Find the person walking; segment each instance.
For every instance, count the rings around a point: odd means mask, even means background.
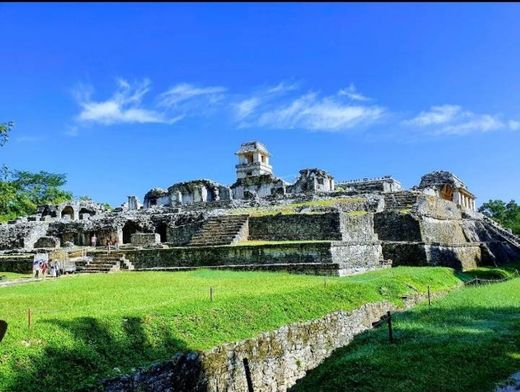
[[[40,266],[40,260],[39,255],[35,255],[33,261],[33,278],[39,278]]]
[[[40,268],[43,279],[44,280],[45,280],[49,266],[48,263],[48,261],[43,260]]]

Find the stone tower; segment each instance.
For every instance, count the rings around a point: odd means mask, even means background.
[[[236,166],[237,179],[260,176],[261,175],[272,175],[272,168],[269,164],[269,159],[270,155],[265,146],[261,143],[257,141],[242,143],[240,148],[236,153],[239,159],[239,162]]]

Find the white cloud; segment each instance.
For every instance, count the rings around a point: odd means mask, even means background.
[[[426,126],[436,124],[442,124],[447,123],[453,120],[457,115],[461,113],[461,107],[456,105],[443,105],[439,106],[433,106],[427,111],[423,111],[413,119],[407,121],[410,125]]]
[[[174,86],[159,96],[159,105],[165,107],[174,107],[182,103],[195,98],[203,98],[210,103],[216,103],[224,98],[223,94],[228,90],[222,86],[199,87],[186,83],[181,83]]]
[[[417,116],[404,122],[407,125],[426,129],[431,135],[461,135],[478,132],[482,133],[504,129],[516,130],[520,128],[520,123],[516,121],[510,121],[506,122],[502,121],[498,115],[482,114],[471,112],[473,111],[465,110],[460,106],[456,105],[442,105],[440,106],[432,106],[429,110],[420,112]]]
[[[186,83],[179,83],[165,91],[154,96],[150,94],[150,81],[146,79],[139,82],[131,83],[124,79],[118,79],[116,91],[106,100],[93,100],[93,89],[89,86],[81,86],[76,91],[76,99],[81,109],[74,126],[69,126],[64,133],[71,137],[79,135],[82,123],[94,123],[106,125],[120,123],[136,123],[143,124],[154,123],[173,124],[187,117],[199,117],[211,115],[230,116],[234,126],[238,128],[261,127],[275,129],[297,129],[314,131],[339,132],[358,127],[370,132],[367,127],[385,119],[386,125],[393,128],[384,133],[388,136],[410,134],[410,127],[418,131],[417,134],[428,134],[433,136],[450,135],[462,135],[477,132],[489,132],[499,130],[520,130],[520,121],[503,119],[500,115],[474,113],[458,105],[437,105],[420,112],[411,119],[400,120],[387,108],[372,103],[370,98],[360,93],[353,84],[329,95],[325,95],[318,92],[302,92],[299,83],[283,81],[269,86],[262,86],[255,88],[248,94],[231,93],[224,86],[204,86]],[[22,137],[20,141],[30,141]]]
[[[260,97],[251,97],[238,102],[234,106],[235,111],[235,115],[238,120],[242,120],[251,115],[260,104],[261,104],[262,100]]]
[[[45,140],[45,138],[41,136],[24,135],[26,136],[22,136],[15,138],[16,142],[23,143],[35,143],[40,142]]]
[[[350,83],[349,87],[339,90],[338,95],[343,96],[345,96],[355,101],[368,101],[371,99],[359,93],[354,85],[355,84]]]
[[[508,123],[508,127],[512,130],[520,130],[520,122],[518,121],[510,120]]]
[[[373,122],[381,118],[385,111],[383,107],[373,106],[351,105],[347,103],[343,102],[332,96],[328,96],[321,98],[315,93],[311,92],[290,101],[269,109],[259,115],[255,123],[256,126],[261,126],[280,129],[291,129],[298,128],[316,131],[339,131]]]
[[[282,81],[276,85],[271,87],[266,90],[267,94],[283,94],[292,91],[297,90],[299,87],[299,83],[289,83],[285,81]]]
[[[118,79],[118,88],[110,99],[103,101],[95,101],[91,99],[92,90],[83,88],[76,92],[76,96],[82,112],[77,116],[77,120],[81,122],[89,122],[107,125],[119,123],[173,123],[179,120],[179,117],[168,118],[162,113],[152,109],[147,109],[142,107],[142,102],[143,98],[150,90],[150,82],[146,79],[138,83],[132,84],[122,79]]]

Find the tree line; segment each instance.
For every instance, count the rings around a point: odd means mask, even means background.
[[[73,196],[71,192],[66,191],[62,188],[67,182],[65,174],[53,173],[44,171],[34,172],[15,170],[10,169],[4,165],[0,170],[0,221],[6,221],[29,215],[35,213],[39,205],[48,204],[58,204],[67,201],[72,200]],[[13,122],[0,123],[0,146],[5,145],[14,126]]]
[[[490,217],[498,222],[503,226],[511,229],[514,234],[520,235],[520,205],[516,201],[512,200],[507,203],[501,200],[490,200],[483,204],[478,210],[482,213]]]

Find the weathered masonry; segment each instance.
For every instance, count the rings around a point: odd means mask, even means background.
[[[178,183],[164,189],[154,188],[145,195],[143,206],[134,195],[121,207],[111,210],[92,202],[81,201],[52,206],[41,206],[36,214],[0,225],[0,270],[31,268],[28,263],[32,253],[42,250],[58,249],[73,252],[86,247],[94,265],[97,257],[101,263],[103,249],[92,249],[92,237],[97,239],[96,245],[103,247],[109,242],[119,242],[121,255],[111,261],[115,270],[122,266],[137,270],[163,269],[170,270],[205,267],[212,268],[259,269],[343,275],[391,265],[446,265],[463,269],[520,259],[520,239],[487,217],[475,211],[475,197],[458,177],[446,171],[429,173],[422,177],[418,186],[406,191],[391,175],[378,178],[336,182],[326,171],[317,168],[301,170],[296,181],[290,185],[274,175],[269,150],[257,141],[243,144],[237,152],[236,181],[229,187],[210,180],[197,180]]]

